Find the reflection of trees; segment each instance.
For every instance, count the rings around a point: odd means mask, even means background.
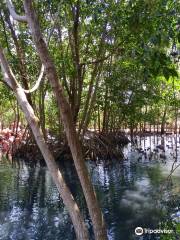
[[[73,163],[70,161],[66,161],[68,162],[62,162],[59,164],[59,168],[60,166],[62,173],[63,171],[64,178],[69,188],[75,199],[79,204],[82,214],[84,217],[85,218],[89,218],[88,208],[87,210],[85,199],[82,190],[81,184],[80,184],[78,176],[75,168]]]
[[[161,181],[161,171],[160,167],[156,169],[157,168],[151,168],[147,166],[134,163],[113,162],[113,164],[108,166],[107,165],[102,168],[102,163],[100,171],[96,171],[96,167],[92,172],[94,183],[99,198],[105,214],[106,221],[108,222],[109,228],[114,239],[119,239],[119,235],[122,239],[133,239],[134,228],[139,225],[146,227],[157,227],[158,222],[161,217],[161,213],[156,207],[156,199],[158,191],[157,190]],[[147,183],[143,184],[144,179],[148,179]],[[142,186],[137,187],[139,182]]]
[[[72,231],[70,231],[71,223],[62,203],[62,201],[58,202],[59,195],[54,185],[51,180],[47,183],[47,179],[46,170],[42,168],[29,168],[24,166],[23,168],[6,168],[0,171],[0,207],[1,213],[6,212],[1,219],[3,226],[7,226],[4,231],[8,230],[8,234],[14,239],[52,239],[52,235],[56,239],[73,239]],[[21,235],[21,238],[17,237]]]
[[[157,204],[156,206],[156,199],[159,204],[160,197],[159,192],[159,188],[163,178],[161,170],[161,164],[149,165],[147,163],[135,163],[136,156],[130,161],[123,162],[113,161],[113,163],[90,163],[90,169],[91,177],[96,190],[97,196],[101,203],[113,240],[125,239],[132,240],[134,229],[138,224],[147,227],[151,227],[152,223],[157,227],[157,223],[161,218],[161,213]],[[6,213],[7,221],[10,225],[9,234],[16,234],[21,233],[24,239],[27,239],[27,233],[33,239],[51,239],[56,240],[67,239],[69,240],[74,239],[71,229],[71,223],[58,193],[45,168],[31,168],[20,163],[14,168],[5,166],[4,170],[0,170],[0,208],[1,212],[6,211],[10,212]],[[72,163],[68,161],[59,165],[62,170],[67,183],[76,199],[80,204],[84,215],[87,220],[88,213],[80,185],[78,180],[77,175]],[[166,143],[162,138],[157,139],[151,136],[151,141],[142,138],[141,146],[146,148],[151,144],[152,150],[157,143],[162,145]],[[163,208],[166,204],[170,210],[178,206],[180,207],[180,202],[174,202],[172,207],[172,203],[164,197]],[[172,195],[179,195],[178,186],[175,191],[171,186]],[[18,221],[11,222],[18,212]],[[5,222],[5,215],[0,220]],[[179,180],[177,176],[176,180],[177,184]]]
[[[0,211],[4,211],[8,210],[9,206],[11,206],[11,202],[16,192],[14,190],[14,179],[16,174],[11,167],[7,161],[8,160],[3,159],[3,162],[1,166],[0,167]]]
[[[161,169],[159,164],[156,164],[156,166],[147,168],[147,174],[151,183],[152,188],[154,188],[154,191],[159,191],[160,185],[162,182],[164,178],[161,172]]]
[[[33,169],[29,168],[29,176],[27,180],[27,189],[26,200],[24,206],[26,208],[32,211],[32,210],[34,203],[38,202],[38,203],[40,207],[44,207],[45,193],[45,187],[46,183],[45,178],[45,173],[44,169],[40,168],[35,168],[38,170],[36,171]]]

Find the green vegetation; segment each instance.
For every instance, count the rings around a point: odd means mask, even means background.
[[[168,131],[176,133],[180,130],[179,117],[180,95],[179,73],[180,47],[180,21],[179,17],[180,5],[177,0],[133,0],[101,1],[82,0],[38,1],[24,0],[24,4],[18,0],[11,1],[7,0],[0,3],[0,63],[1,67],[0,84],[0,130],[2,134],[0,143],[7,153],[15,151],[12,142],[17,145],[25,139],[25,144],[30,141],[36,143],[44,159],[72,220],[77,240],[89,240],[88,230],[78,205],[64,179],[63,175],[56,162],[53,154],[55,142],[50,141],[53,146],[50,151],[49,140],[58,139],[60,145],[68,148],[72,156],[92,222],[95,240],[107,240],[106,226],[89,175],[84,159],[84,147],[83,143],[93,135],[93,142],[88,141],[90,147],[93,147],[92,155],[97,159],[104,151],[110,159],[110,152],[114,152],[111,156],[117,156],[114,149],[120,153],[118,136],[122,139],[121,130],[129,131],[133,137],[134,132],[158,131],[162,134]],[[89,129],[94,131],[94,133],[86,131]],[[33,143],[33,153],[35,152]]]
[[[166,0],[147,1],[143,0],[131,1],[53,1],[35,2],[35,8],[40,22],[43,35],[47,42],[57,70],[58,75],[70,105],[74,121],[79,132],[84,132],[88,128],[94,128],[101,131],[107,131],[126,128],[143,130],[151,125],[159,125],[159,131],[164,132],[165,124],[172,131],[177,131],[178,108],[180,104],[179,93],[180,88],[178,71],[180,39],[179,28],[179,14],[180,7],[178,1]],[[0,40],[11,67],[24,88],[29,88],[35,84],[41,65],[25,23],[14,22],[10,17],[5,4],[1,3]],[[63,130],[62,124],[59,120],[59,113],[48,81],[45,74],[38,90],[28,95],[35,111],[40,120],[40,124],[45,133],[45,128],[51,130],[58,135]],[[6,125],[16,119],[17,107],[11,92],[0,82],[1,102],[1,122]],[[18,13],[23,13],[23,8],[21,3],[14,1]],[[20,122],[24,122],[22,114]]]

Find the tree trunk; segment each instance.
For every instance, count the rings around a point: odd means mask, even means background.
[[[90,80],[89,87],[84,107],[81,121],[79,125],[79,133],[78,131],[79,135],[83,129],[83,134],[84,134],[87,128],[87,126],[89,122],[89,120],[94,103],[96,96],[96,91],[99,83],[102,66],[103,62],[100,63],[96,62],[92,71]],[[100,42],[99,46],[99,50],[97,56],[98,59],[102,54],[102,56],[105,54],[104,47],[105,38],[106,24],[105,24]]]
[[[8,66],[8,64],[2,52],[2,50],[0,47],[0,58],[1,66],[5,81],[9,84],[15,94],[19,104],[22,110],[25,115],[26,119],[30,126],[35,138],[37,144],[45,160],[51,175],[53,179],[64,202],[64,203],[68,210],[75,229],[76,235],[78,240],[84,240],[84,239],[88,240],[88,233],[85,225],[80,213],[80,211],[69,189],[66,184],[53,156],[48,148],[48,147],[44,140],[42,132],[39,127],[37,118],[34,113],[34,111],[32,107],[29,103],[22,87],[20,87],[11,73],[11,71]]]
[[[47,140],[46,128],[45,125],[46,121],[45,116],[45,101],[44,103],[45,99],[46,89],[44,87],[44,83],[42,83],[39,88],[39,114],[40,124],[43,134],[45,141]]]
[[[165,105],[165,107],[162,119],[161,124],[161,134],[164,134],[165,132],[165,128],[166,118],[167,108]]]
[[[76,232],[77,239],[81,240],[88,239],[88,233],[80,213],[79,209],[70,192],[63,178],[61,173],[58,168],[56,164],[53,156],[49,150],[47,146],[43,137],[43,135],[39,128],[38,124],[38,120],[34,114],[32,107],[31,107],[26,98],[25,94],[21,88],[20,87],[16,89],[16,96],[21,107],[30,126],[34,135],[36,141],[47,164],[49,170],[53,179],[66,206],[68,210]]]
[[[104,99],[105,97],[105,100],[103,112],[103,123],[102,126],[103,124],[102,128],[102,132],[107,133],[107,118],[108,104],[107,97],[108,99],[108,87],[106,84],[106,89]]]
[[[99,106],[98,104],[98,117],[97,115],[98,119],[98,131],[100,134],[101,130],[101,119]]]
[[[37,51],[44,66],[46,70],[47,77],[52,87],[54,93],[57,100],[58,106],[60,108],[62,121],[63,122],[68,142],[73,158],[75,165],[82,187],[87,204],[92,221],[93,222],[94,232],[96,240],[103,240],[108,238],[106,233],[104,221],[94,190],[90,180],[88,171],[86,167],[85,162],[83,158],[82,149],[76,133],[75,127],[73,123],[73,120],[71,112],[70,107],[66,99],[62,88],[59,82],[58,76],[53,62],[50,56],[46,45],[44,41],[42,36],[37,18],[35,14],[30,0],[25,0],[25,5],[24,3],[26,15],[31,32]]]

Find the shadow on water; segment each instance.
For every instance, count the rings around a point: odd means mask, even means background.
[[[114,161],[108,164],[100,161],[98,163],[92,162],[87,162],[89,171],[108,226],[108,235],[110,240],[131,240],[160,239],[164,240],[169,239],[175,240],[179,239],[178,230],[180,203],[180,169],[178,168],[173,173],[172,178],[167,179],[173,164],[176,166],[180,161],[179,156],[179,137],[175,147],[174,137],[163,137],[154,136],[149,137],[137,138],[136,145],[129,146],[123,150],[127,158],[125,162]],[[21,161],[17,161],[12,163],[2,158],[0,164],[0,240],[22,240],[26,239],[41,240],[59,240],[63,239],[71,240],[75,239],[73,228],[69,216],[46,168],[41,166],[32,167]],[[92,233],[91,224],[80,185],[74,170],[72,163],[68,162],[60,165],[69,186],[80,206],[90,232]],[[136,236],[134,231],[137,226],[144,228],[151,229],[164,228],[173,229],[173,235],[162,235],[144,234],[141,236]]]

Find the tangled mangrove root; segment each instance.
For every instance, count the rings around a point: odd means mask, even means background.
[[[84,158],[86,159],[95,161],[100,160],[104,161],[108,160],[117,159],[123,159],[124,157],[122,149],[124,145],[128,144],[130,142],[126,135],[122,132],[110,133],[107,134],[103,133],[99,133],[95,132],[87,131],[84,137],[81,137],[81,143],[83,148]],[[21,145],[14,154],[15,157],[19,157],[31,162],[43,161],[43,158],[38,148],[34,143],[30,141],[29,143]],[[72,156],[68,145],[63,140],[59,141],[55,140],[56,139],[51,139],[48,143],[49,148],[53,151],[55,159],[58,161],[72,160]]]
[[[85,158],[92,160],[96,160],[101,159],[101,160],[118,159],[123,159],[124,157],[122,150],[122,147],[130,142],[128,138],[122,132],[110,133],[107,134],[103,133],[90,132],[88,131],[85,135],[84,139],[83,140],[83,145],[85,156]]]

